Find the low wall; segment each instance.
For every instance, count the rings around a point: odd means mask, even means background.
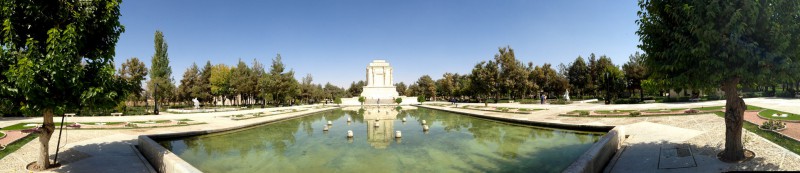
[[[562,172],[569,173],[593,173],[602,172],[606,166],[620,148],[624,140],[624,129],[621,125],[614,128],[601,138],[594,144],[582,155],[566,169]]]
[[[147,135],[140,135],[138,138],[138,146],[141,153],[156,170],[161,173],[198,173],[202,172],[167,149],[156,142],[158,140],[177,138],[201,135],[231,131],[244,129],[267,124],[300,117],[314,113],[337,109],[339,108],[327,108],[325,109],[317,110],[310,112],[301,112],[300,114],[263,121],[259,121],[238,126],[217,129],[194,131]]]
[[[519,124],[562,129],[585,131],[608,132],[596,142],[582,155],[566,169],[562,172],[569,173],[589,173],[602,172],[605,167],[613,157],[615,153],[619,150],[625,138],[624,127],[620,126],[586,125],[581,125],[561,123],[545,122],[534,121],[491,116],[477,113],[465,112],[454,110],[450,108],[445,108],[423,105],[417,105],[421,107],[450,112],[468,115],[488,119]]]

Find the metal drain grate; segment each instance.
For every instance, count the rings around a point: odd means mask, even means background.
[[[696,167],[697,165],[690,146],[685,144],[681,144],[679,145],[667,146],[663,146],[660,148],[660,152],[658,168],[661,169],[688,168],[686,167]]]

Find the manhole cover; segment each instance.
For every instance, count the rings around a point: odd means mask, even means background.
[[[691,149],[689,145],[677,145],[673,146],[662,146],[660,150],[659,165],[659,169],[672,169],[677,168],[696,167],[696,162],[693,156]]]

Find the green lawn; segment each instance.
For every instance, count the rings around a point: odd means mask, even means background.
[[[38,137],[38,135],[37,133],[33,133],[8,145],[5,149],[1,150],[0,151],[0,160],[9,154],[14,152],[32,140]]]
[[[721,110],[724,106],[714,106],[710,107],[706,107],[694,108],[692,109],[703,111],[717,111]]]
[[[765,118],[777,120],[800,120],[800,115],[790,113],[779,111],[769,109],[765,109],[760,112],[759,113],[760,116]],[[789,116],[787,117],[775,117],[771,116],[774,114],[786,114]]]
[[[33,127],[25,127],[26,124],[40,124],[38,123],[27,122],[23,123],[20,123],[5,127],[2,128],[2,130],[21,130],[35,128]],[[81,124],[90,125],[98,125],[98,123],[105,123],[105,125],[117,125],[125,123],[123,122],[81,122]],[[163,123],[171,121],[169,120],[157,120],[154,122],[159,123]],[[133,121],[135,122],[130,122],[133,123],[145,123],[149,121]],[[54,123],[57,128],[61,126],[61,122],[57,122],[55,123]],[[179,121],[193,121],[189,119],[179,119],[181,120],[176,120]],[[65,121],[64,126],[71,124],[73,124],[73,122],[66,122]]]
[[[6,134],[2,132],[0,132],[0,139],[1,139],[6,136]]]
[[[713,107],[708,107],[692,108],[693,109],[703,111],[713,111],[720,110],[725,106],[711,106]],[[747,105],[747,109],[745,110],[760,110],[765,109],[757,106]]]
[[[797,154],[800,154],[800,142],[790,138],[788,138],[782,135],[772,131],[768,131],[759,129],[758,125],[745,121],[744,126],[745,129],[758,135],[780,146]],[[716,116],[724,117],[724,112],[715,112]]]
[[[622,114],[632,112],[636,110],[597,110],[593,112],[596,112],[594,113],[603,114]]]
[[[681,110],[686,110],[686,108],[675,108],[671,109],[652,109],[644,110],[641,112],[654,113],[671,112]]]

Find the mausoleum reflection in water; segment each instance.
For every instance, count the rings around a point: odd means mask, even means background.
[[[444,172],[456,170],[466,172],[528,172],[532,170],[539,172],[560,172],[587,150],[602,134],[551,129],[497,122],[464,115],[422,108],[408,107],[396,110],[394,106],[351,107],[324,112],[238,131],[189,137],[158,142],[203,172],[388,172]],[[423,131],[423,120],[431,129],[427,132]],[[354,138],[346,138],[347,131],[353,131]],[[402,131],[402,138],[395,138],[395,131]],[[329,131],[323,131],[326,126]]]

